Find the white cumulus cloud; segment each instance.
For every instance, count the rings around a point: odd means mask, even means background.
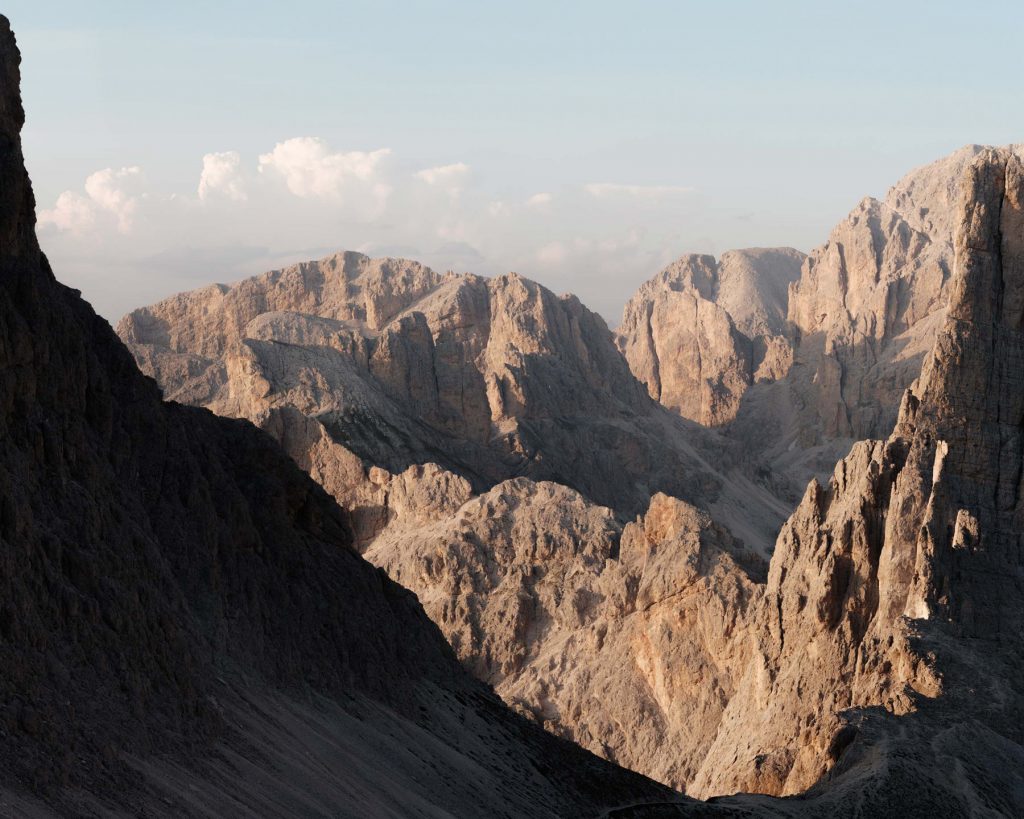
[[[297,137],[278,143],[271,152],[259,156],[259,172],[279,175],[285,182],[290,192],[299,197],[342,200],[351,195],[363,195],[369,193],[379,200],[385,199],[392,189],[379,177],[381,163],[390,153],[389,148],[370,151],[333,152],[324,140],[313,137]]]
[[[78,234],[84,233],[95,224],[95,213],[94,206],[88,198],[69,190],[64,192],[59,195],[53,208],[41,210],[38,215],[38,222],[41,228],[50,225],[61,231],[66,231]]]
[[[198,198],[204,201],[214,196],[222,196],[233,201],[243,201],[247,198],[240,154],[236,151],[207,153],[203,158],[203,165],[198,187]]]
[[[685,249],[711,249],[700,191],[674,185],[562,184],[553,179],[530,188],[489,186],[473,166],[441,156],[415,165],[384,150],[343,152],[316,136],[267,142],[263,151],[226,150],[193,156],[193,173],[165,191],[143,189],[143,173],[135,166],[104,168],[64,192],[38,215],[47,252],[89,295],[102,301],[101,309],[109,317],[172,292],[197,286],[209,279],[228,280],[303,257],[311,258],[342,248],[377,248],[373,251],[418,258],[438,269],[462,269],[490,275],[514,269],[560,290],[573,290],[607,317],[614,317],[635,286]],[[198,265],[195,259],[225,259]]]
[[[138,203],[138,197],[135,192],[141,179],[141,169],[135,165],[118,169],[108,168],[97,171],[89,176],[84,183],[85,196],[69,190],[60,194],[53,208],[40,211],[38,219],[40,226],[52,225],[59,230],[79,234],[91,229],[102,215],[112,216],[120,233],[127,233],[131,230]]]
[[[414,176],[430,185],[451,189],[457,189],[462,187],[469,173],[469,166],[461,162],[429,168],[418,171]]]

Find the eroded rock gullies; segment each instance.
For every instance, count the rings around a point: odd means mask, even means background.
[[[612,514],[564,487],[518,479],[465,502],[456,512],[383,532],[367,554],[416,591],[463,661],[515,706],[554,731],[621,763],[704,797],[738,791],[806,795],[790,805],[793,810],[858,815],[913,809],[947,816],[1019,812],[1021,741],[1024,581],[1020,540],[1024,329],[1024,190],[1019,160],[1008,150],[980,154],[961,182],[949,311],[919,380],[906,394],[891,437],[860,442],[839,462],[826,486],[814,479],[782,531],[768,569],[697,508],[657,495],[641,518],[621,528]],[[763,811],[785,809],[754,800]]]
[[[380,536],[365,555],[414,590],[469,669],[493,685],[503,699],[552,731],[625,766],[682,789],[692,780],[713,738],[724,707],[733,694],[755,645],[750,629],[766,566],[702,513],[682,501],[658,494],[643,517],[622,527],[608,508],[596,507],[565,486],[514,479],[469,502],[449,519]]]
[[[795,374],[793,389],[802,390],[813,414],[802,419],[808,436],[861,438],[884,436],[891,430],[902,393],[917,374],[942,325],[954,255],[953,240],[964,172],[983,148],[969,145],[952,154],[908,174],[881,200],[866,197],[833,231],[826,243],[809,254],[799,280],[790,287],[787,319],[798,342],[797,360],[807,372]]]
[[[755,788],[793,794],[816,782],[844,742],[841,709],[881,705],[891,714],[915,712],[911,717],[886,720],[890,753],[908,744],[910,758],[951,771],[948,789],[965,814],[987,809],[1012,815],[1020,811],[1020,769],[1007,770],[988,753],[1000,746],[1006,760],[1022,758],[1021,620],[1024,615],[1024,556],[1021,549],[1021,428],[1024,415],[1024,171],[1014,150],[983,150],[964,171],[953,227],[955,259],[947,315],[918,381],[905,394],[894,431],[886,442],[862,442],[838,465],[828,490],[812,483],[800,507],[784,528],[772,560],[764,602],[760,657],[729,705],[707,763],[694,781],[693,793]],[[958,750],[942,737],[955,737],[968,744]],[[857,747],[849,760],[862,759],[867,748]],[[965,755],[975,757],[974,768],[962,768]],[[867,744],[879,742],[871,725]]]
[[[727,425],[726,437],[741,443],[750,471],[770,474],[776,496],[796,498],[811,475],[824,481],[835,462],[856,439],[887,436],[894,423],[902,393],[915,379],[943,324],[953,259],[953,233],[964,170],[984,148],[972,144],[904,176],[883,199],[866,198],[834,229],[826,242],[803,259],[793,251],[738,251],[724,254],[717,265],[711,257],[685,256],[639,289],[626,308],[617,340],[633,371],[656,399],[680,414],[706,425]],[[1021,155],[1021,146],[1008,146],[1007,150]]]
[[[77,294],[56,282],[34,236],[34,201],[20,145],[19,56],[7,19],[0,17],[0,483],[0,804],[5,815],[163,816],[592,815],[619,804],[673,797],[667,790],[559,741],[512,713],[461,668],[413,596],[359,557],[351,547],[345,513],[264,434],[245,421],[219,418],[204,410],[165,402],[109,327]]]
[[[751,546],[767,550],[786,512],[785,504],[756,476],[733,471],[737,448],[719,435],[681,418],[652,400],[629,370],[604,322],[572,296],[559,296],[520,276],[436,276],[412,262],[345,253],[255,277],[233,287],[203,288],[130,313],[117,328],[144,371],[158,380],[168,398],[207,407],[220,414],[248,418],[277,436],[301,465],[314,469],[338,500],[367,508],[357,539],[367,544],[390,518],[389,506],[375,486],[413,465],[432,463],[467,480],[476,494],[515,476],[562,483],[627,518],[645,510],[651,494],[660,491],[715,510],[720,519]],[[386,299],[380,294],[394,279],[401,297]]]
[[[640,517],[624,526],[594,495],[497,471],[477,484],[466,463],[491,463],[440,437],[447,417],[480,418],[466,424],[492,446],[496,430],[511,430],[504,442],[537,432],[537,452],[553,457],[564,425],[576,438],[566,451],[577,453],[580,431],[570,409],[582,396],[633,431],[631,414],[650,412],[650,398],[618,376],[597,375],[606,364],[608,336],[577,331],[562,311],[580,309],[523,279],[431,278],[433,291],[386,317],[379,332],[347,306],[337,317],[259,312],[231,345],[196,365],[157,333],[147,337],[128,317],[120,330],[169,392],[225,412],[254,418],[352,511],[361,550],[415,591],[465,663],[510,704],[560,734],[628,766],[704,797],[741,790],[807,796],[788,804],[754,800],[757,810],[866,815],[912,807],[938,816],[1019,809],[1014,770],[1004,772],[992,759],[1020,760],[1020,646],[1012,631],[1021,604],[1017,513],[1021,387],[1013,363],[1019,360],[1016,152],[969,150],[909,178],[886,201],[865,204],[806,263],[790,302],[786,345],[794,345],[794,365],[773,382],[746,384],[729,435],[746,443],[752,462],[818,472],[829,455],[855,431],[882,424],[891,391],[895,396],[926,358],[919,384],[904,398],[895,431],[886,441],[861,441],[842,459],[828,480],[812,482],[783,528],[766,576],[763,563],[714,520],[724,505],[743,505],[742,485],[725,482],[709,514],[662,494],[644,505]],[[670,274],[687,297],[723,311],[728,328],[739,325],[714,299],[714,260],[689,259]],[[853,401],[828,368],[846,367],[868,335],[881,362],[859,369],[860,396]],[[423,378],[435,371],[446,328],[467,332],[452,352],[465,377]],[[748,319],[747,330],[781,327],[781,301]],[[440,398],[440,384],[483,385],[483,398]],[[840,300],[849,313],[831,319],[792,307]],[[415,450],[419,462],[388,462],[388,452]],[[613,473],[623,450],[612,450],[600,479]],[[350,257],[358,270],[395,264]],[[597,453],[605,453],[600,438],[583,426]],[[998,615],[986,605],[990,577]],[[662,447],[671,452],[676,433],[666,433]],[[832,339],[819,352],[807,339]],[[595,399],[597,383],[614,397]],[[632,476],[641,456],[624,462]]]
[[[685,255],[643,285],[626,305],[616,341],[635,376],[646,385],[652,398],[685,417],[707,426],[718,426],[736,417],[744,391],[756,381],[776,379],[786,374],[791,356],[790,344],[784,336],[788,285],[798,279],[803,254],[788,248],[729,251],[719,260],[707,255]]]

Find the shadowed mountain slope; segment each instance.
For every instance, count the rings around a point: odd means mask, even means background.
[[[465,673],[413,597],[350,549],[350,520],[268,437],[245,422],[162,401],[110,330],[75,293],[56,283],[35,241],[32,193],[22,164],[16,50],[5,20],[0,35],[0,475],[0,729],[0,807],[15,815],[150,815],[1013,816],[1024,814],[1024,644],[1024,489],[1024,170],[1012,151],[982,152],[965,170],[954,218],[948,316],[887,441],[861,441],[837,466],[827,488],[814,481],[782,531],[764,581],[754,560],[702,512],[662,495],[617,539],[612,515],[563,489],[519,478],[474,499],[468,482],[434,468],[378,478],[391,494],[426,474],[462,499],[419,537],[384,529],[395,573],[443,595],[472,615],[470,623],[436,616],[449,635],[464,634],[485,674],[510,676],[540,630],[554,632],[572,651],[552,650],[521,679],[523,690],[564,681],[546,700],[555,709],[642,691],[678,710],[668,726],[665,771],[702,796],[745,788],[792,797],[741,796],[697,804],[599,760],[517,718]],[[502,408],[522,405],[519,394],[511,377],[496,394]],[[409,380],[391,386],[430,403],[430,384]],[[599,711],[587,730],[620,727],[615,714]],[[513,537],[487,530],[507,517],[520,520]],[[402,497],[411,508],[434,510],[446,500]],[[305,425],[277,406],[272,423]],[[394,340],[385,360],[402,360],[403,342]],[[635,754],[633,734],[613,751]],[[517,634],[488,631],[511,620]],[[558,527],[566,542],[542,536]]]
[[[491,692],[464,673],[414,597],[352,551],[345,513],[264,434],[246,422],[219,418],[204,410],[162,402],[156,384],[142,376],[114,332],[75,293],[56,282],[34,236],[34,203],[20,148],[19,56],[8,23],[0,17],[0,483],[0,800],[5,814],[116,815],[594,815],[604,808],[671,793],[552,737],[509,712]]]

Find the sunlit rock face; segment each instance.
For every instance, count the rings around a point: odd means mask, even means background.
[[[143,370],[157,380],[168,399],[204,406],[219,414],[247,418],[269,431],[344,504],[358,508],[356,540],[368,544],[395,513],[379,487],[411,466],[432,463],[464,479],[476,494],[517,476],[566,485],[625,519],[643,511],[656,491],[708,508],[752,547],[767,551],[787,510],[767,484],[754,482],[740,464],[739,449],[717,433],[681,418],[653,400],[630,371],[604,322],[571,295],[558,296],[522,276],[437,275],[414,262],[344,253],[257,276],[232,287],[210,286],[131,312],[117,329]]]
[[[617,343],[635,376],[646,385],[651,397],[686,418],[710,427],[724,424],[736,417],[744,391],[758,380],[775,380],[787,373],[791,347],[784,335],[788,286],[799,277],[803,254],[789,248],[728,251],[718,260],[709,255],[685,255],[643,285],[625,306],[622,323],[617,331]]]
[[[717,261],[707,256],[685,256],[640,288],[627,306],[616,338],[634,374],[646,385],[651,396],[679,414],[709,426],[724,426],[725,437],[739,443],[751,471],[770,474],[775,494],[794,504],[810,476],[825,481],[834,463],[856,439],[886,436],[893,426],[903,392],[917,376],[942,326],[948,300],[953,260],[953,238],[964,171],[984,148],[970,145],[906,175],[881,200],[866,198],[834,229],[826,242],[806,256],[783,250],[731,251]],[[1005,149],[1020,156],[1020,145]]]
[[[686,425],[687,442],[740,440],[751,462],[785,450],[797,454],[768,463],[797,476],[840,446],[848,451],[827,477],[810,483],[780,532],[770,564],[721,525],[723,504],[742,506],[743,494],[719,495],[706,513],[691,482],[689,502],[658,493],[626,524],[620,511],[595,503],[594,483],[507,478],[465,464],[493,464],[496,439],[514,457],[529,428],[543,460],[578,452],[581,428],[567,420],[581,394],[603,419],[618,411],[627,428],[653,417],[650,379],[640,388],[610,351],[609,337],[573,299],[559,299],[521,278],[436,277],[409,263],[345,256],[314,263],[355,278],[398,264],[398,280],[427,283],[372,326],[355,295],[329,316],[275,309],[229,322],[217,315],[233,290],[199,291],[130,315],[120,327],[138,357],[171,394],[257,420],[350,511],[360,550],[417,594],[464,664],[522,713],[587,748],[700,797],[742,791],[792,795],[809,788],[814,811],[891,810],[911,799],[942,816],[968,811],[972,792],[1005,813],[1015,791],[1010,780],[983,781],[956,760],[1022,756],[1010,715],[1019,713],[1019,650],[1011,635],[1020,602],[1016,512],[1020,388],[1017,361],[1018,167],[1014,151],[969,149],[906,178],[883,203],[866,202],[808,259],[780,250],[787,269],[757,308],[736,320],[749,295],[725,307],[724,269],[752,269],[765,259],[689,257],[666,271],[635,301],[637,334],[619,333],[619,343],[638,376],[644,327],[654,327],[657,305],[683,304],[709,316],[697,334],[671,327],[659,336],[698,353],[686,361],[734,362],[737,390],[723,438],[703,438]],[[291,276],[304,294],[320,274],[301,267],[261,276],[259,288]],[[889,414],[890,437],[847,444],[850,435],[878,430]],[[637,463],[614,451],[607,462],[631,476]],[[430,447],[424,428],[460,442]],[[216,342],[205,344],[200,326],[209,312]],[[875,350],[872,366],[854,367],[866,349]],[[766,338],[762,360],[745,341]],[[387,461],[390,447],[420,457]],[[562,453],[552,427],[572,435]],[[971,681],[964,670],[980,666],[992,671]],[[230,343],[223,340],[228,325],[245,329]],[[968,695],[971,684],[991,692],[987,700]],[[783,301],[780,284],[800,274]],[[451,452],[488,453],[457,462]],[[927,796],[907,783],[928,780]],[[754,799],[761,812],[781,809]]]

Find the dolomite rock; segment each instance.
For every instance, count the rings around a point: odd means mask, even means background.
[[[162,402],[154,382],[142,376],[110,328],[78,295],[56,281],[36,241],[33,193],[24,166],[19,135],[24,115],[18,90],[19,56],[6,18],[0,17],[0,430],[0,812],[7,816],[168,816],[595,815],[625,804],[675,798],[671,792],[550,736],[516,715],[462,669],[413,596],[351,550],[345,513],[271,439],[247,422],[216,417],[205,410]],[[388,301],[368,299],[367,312]]]
[[[798,277],[803,254],[791,249],[754,249],[726,252],[718,262],[712,256],[686,255],[643,285],[625,307],[622,324],[617,332],[617,343],[635,376],[645,384],[651,397],[684,417],[708,426],[724,424],[735,417],[745,390],[755,381],[782,377],[788,368],[788,344],[784,336],[787,285]]]
[[[436,277],[408,262],[344,255],[170,300],[127,316],[118,330],[168,395],[257,421],[350,509],[359,549],[416,593],[464,662],[522,713],[606,757],[702,796],[745,791],[806,796],[785,803],[749,796],[700,808],[766,815],[1016,815],[1022,811],[1021,662],[1020,470],[1019,171],[1011,150],[990,155],[972,147],[906,178],[881,202],[866,200],[807,261],[786,305],[778,287],[749,296],[758,259],[691,257],[670,268],[632,303],[618,341],[647,391],[710,424],[725,421],[756,469],[771,469],[783,482],[817,471],[854,435],[884,434],[904,390],[927,358],[921,381],[904,399],[892,437],[856,443],[826,483],[813,481],[781,533],[768,571],[712,517],[743,533],[744,501],[767,506],[762,486],[720,471],[736,454],[727,448],[708,466],[708,443],[727,440],[666,421],[609,351],[607,332],[582,306],[520,278]],[[596,499],[636,513],[659,479],[666,457],[685,464],[686,482],[669,491],[710,506],[710,516],[682,501],[656,494],[640,519],[625,525]],[[384,296],[391,275],[406,283],[396,300]],[[779,263],[792,279],[799,257],[794,252]],[[573,482],[572,488],[511,474]],[[363,292],[379,294],[371,310]]]
[[[651,399],[629,370],[603,321],[572,296],[559,296],[522,277],[435,276],[411,261],[370,259],[352,252],[258,276],[232,288],[214,287],[180,295],[127,315],[117,329],[143,369],[160,383],[166,398],[201,405],[221,415],[247,418],[283,439],[286,427],[271,415],[294,409],[315,424],[306,431],[296,418],[288,451],[350,509],[357,507],[357,540],[365,544],[385,518],[371,522],[384,501],[367,481],[372,467],[398,476],[411,466],[432,463],[467,480],[476,494],[517,475],[560,482],[627,518],[645,509],[652,493],[660,491],[715,510],[718,519],[754,548],[768,549],[787,510],[784,504],[744,471],[733,472],[737,448],[717,434],[683,420]],[[392,277],[399,283],[401,298],[385,299],[383,291]],[[299,443],[318,449],[302,453]]]
[[[396,475],[364,468],[353,480],[381,485],[384,508],[397,510],[372,540],[381,560],[422,587],[425,600],[468,658],[533,715],[609,755],[661,761],[660,776],[708,793],[740,789],[807,793],[784,801],[749,795],[698,805],[588,756],[516,719],[461,672],[414,600],[349,550],[345,515],[257,429],[191,408],[164,404],[101,319],[53,278],[34,238],[33,198],[21,157],[17,54],[6,20],[0,18],[0,409],[1,700],[0,803],[16,814],[278,815],[373,814],[700,816],[1018,816],[1024,813],[1024,564],[1021,475],[1024,458],[1024,169],[1011,151],[985,152],[968,169],[955,218],[955,256],[946,317],[918,381],[904,396],[891,438],[859,443],[837,467],[827,489],[814,482],[782,533],[764,585],[757,581],[759,563],[701,511],[659,494],[639,521],[625,525],[567,488],[518,478],[465,501],[467,484],[432,466]],[[356,464],[310,415],[266,406],[264,422],[321,470],[335,457],[356,475]],[[220,392],[226,383],[193,352],[154,360]],[[430,384],[411,375],[388,388],[430,397]],[[382,360],[402,360],[401,338],[420,332],[414,318]],[[362,308],[374,323],[394,304],[384,296]],[[314,380],[300,386],[312,402],[325,387]],[[419,538],[405,531],[428,519]]]
[[[911,172],[893,186],[883,200],[866,198],[833,230],[828,240],[805,259],[799,279],[789,286],[786,332],[793,340],[795,365],[788,378],[774,389],[790,391],[803,445],[812,445],[827,440],[885,436],[892,428],[902,393],[916,377],[942,325],[953,261],[953,238],[965,170],[983,149],[973,144]]]
[[[472,495],[472,488],[467,480],[432,463],[414,464],[397,476],[379,467],[367,467],[355,453],[334,441],[321,423],[291,408],[286,407],[269,411],[261,420],[261,427],[275,437],[294,461],[325,489],[347,510],[355,547],[362,552],[387,528],[414,528],[451,517]]]
[[[814,479],[782,531],[767,571],[703,513],[678,500],[656,495],[644,516],[620,530],[612,515],[563,487],[518,479],[501,485],[427,528],[384,534],[371,547],[372,558],[416,592],[466,664],[511,703],[554,732],[701,798],[740,791],[805,796],[790,805],[794,814],[878,815],[888,813],[1017,815],[1021,809],[1024,678],[1024,552],[1021,547],[1024,375],[1024,171],[1011,151],[984,153],[966,172],[961,195],[949,313],[918,382],[904,397],[895,431],[886,441],[861,441],[840,461],[826,487]],[[763,813],[784,808],[757,799],[745,802]]]
[[[749,472],[763,475],[776,496],[794,504],[810,476],[825,480],[833,465],[857,438],[885,436],[892,429],[902,393],[915,379],[940,330],[948,297],[960,180],[982,147],[971,145],[906,175],[880,200],[865,198],[832,232],[827,242],[804,258],[794,251],[764,250],[725,252],[717,265],[711,257],[686,256],[641,287],[627,306],[616,340],[636,377],[647,385],[650,395],[677,413],[706,425],[726,425],[725,436],[739,443]],[[1020,145],[1007,148],[1021,155]]]
[[[552,731],[625,766],[681,789],[693,777],[755,645],[748,623],[761,589],[740,564],[762,573],[764,565],[694,507],[663,495],[654,496],[646,515],[622,529],[609,509],[594,506],[566,487],[519,478],[500,485],[467,503],[450,519],[378,537],[365,556],[414,591],[468,668],[492,685],[504,699]]]
[[[890,731],[882,748],[949,772],[950,810],[974,813],[983,810],[969,792],[978,787],[985,809],[1012,815],[1021,811],[1019,770],[1003,770],[1005,763],[985,754],[1002,745],[1004,759],[1021,760],[1024,650],[1020,636],[1024,610],[1024,556],[1021,547],[1024,387],[1024,169],[1014,150],[982,151],[962,176],[955,226],[955,263],[945,321],[918,381],[905,393],[894,432],[886,442],[860,442],[838,466],[828,490],[812,482],[799,509],[783,529],[772,562],[761,615],[759,655],[727,708],[718,735],[690,791],[698,796],[736,789],[796,793],[816,782],[853,741],[849,764],[861,761],[880,732]],[[883,729],[868,719],[866,745],[858,745],[856,719],[841,710],[881,705],[889,716]],[[978,746],[956,749],[938,737],[955,735]],[[964,757],[974,758],[974,768],[956,768]]]

